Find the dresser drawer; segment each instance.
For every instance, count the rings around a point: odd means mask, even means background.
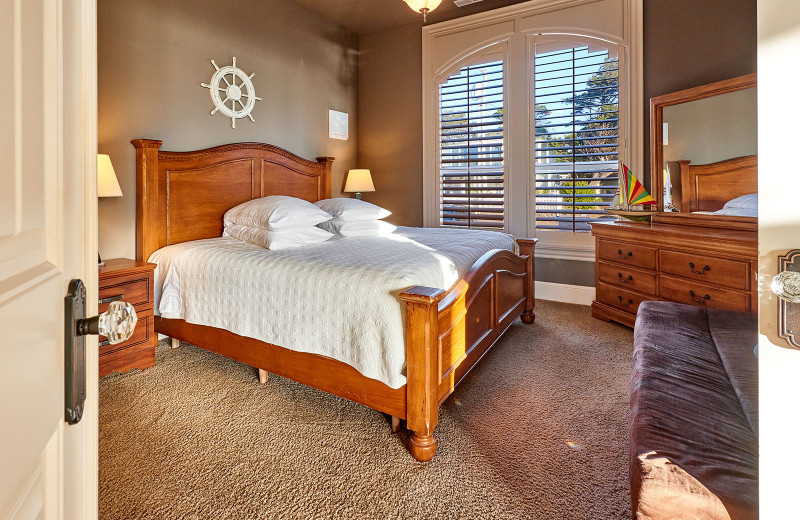
[[[597,299],[603,303],[633,314],[634,315],[637,313],[639,305],[644,301],[653,300],[657,300],[658,298],[651,296],[642,295],[628,290],[613,286],[600,282],[597,288]]]
[[[655,295],[657,287],[657,276],[655,272],[642,271],[615,264],[611,264],[601,261],[598,265],[598,276],[601,281],[627,289],[650,294]]]
[[[701,306],[739,311],[750,311],[750,295],[732,290],[715,287],[687,280],[661,275],[661,298],[670,301]]]
[[[138,320],[132,336],[127,341],[116,344],[107,344],[107,338],[104,336],[99,336],[99,355],[102,356],[109,353],[131,348],[136,346],[149,347],[154,345],[153,339],[154,337],[154,322],[152,312],[144,316],[140,316]]]
[[[144,308],[152,306],[152,278],[139,275],[126,278],[120,278],[111,280],[109,285],[102,285],[98,292],[99,296],[99,303],[98,312],[104,312],[112,301],[122,300],[135,306]]]
[[[743,290],[748,289],[749,262],[724,259],[705,255],[666,250],[661,250],[661,272],[675,275],[697,281]]]
[[[649,269],[656,269],[657,248],[622,242],[618,242],[605,240],[599,240],[599,258],[617,263]]]

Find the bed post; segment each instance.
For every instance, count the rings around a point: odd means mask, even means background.
[[[325,182],[322,188],[323,192],[321,194],[320,199],[331,198],[332,196],[332,165],[335,158],[333,157],[316,157],[317,162],[325,165],[326,174],[323,176]]]
[[[439,354],[438,341],[438,303],[446,293],[439,289],[415,286],[400,294],[400,299],[406,303],[407,326],[406,337],[407,375],[407,427],[412,431],[409,441],[409,450],[415,459],[422,462],[431,460],[436,452],[436,442],[433,433],[438,421],[438,358]]]
[[[158,161],[158,150],[164,141],[144,139],[135,139],[130,142],[136,149],[137,197],[137,208],[136,259],[141,260],[147,260],[151,253],[163,246],[160,242],[160,225],[163,221],[163,215],[159,214],[160,208],[159,204]]]
[[[525,308],[521,316],[522,321],[527,324],[533,323],[535,319],[534,309],[535,305],[535,269],[534,252],[535,246],[538,241],[538,238],[521,238],[517,240],[520,256],[527,256],[527,265],[526,270],[527,274],[525,284]]]

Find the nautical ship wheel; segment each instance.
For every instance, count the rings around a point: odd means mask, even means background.
[[[232,65],[220,67],[211,59],[212,64],[216,70],[209,83],[200,83],[203,87],[208,88],[215,107],[211,112],[212,116],[218,111],[232,120],[232,128],[235,128],[236,120],[246,117],[255,122],[251,113],[257,100],[263,99],[256,96],[252,79],[255,74],[246,75],[242,70],[236,67],[236,60],[234,56]]]

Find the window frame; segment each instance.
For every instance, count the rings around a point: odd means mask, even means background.
[[[618,61],[619,130],[618,147],[618,160],[627,164],[632,164],[630,149],[631,112],[630,107],[630,69],[627,58],[626,48],[618,43],[594,36],[565,33],[536,33],[527,35],[527,74],[528,102],[530,116],[529,133],[530,138],[529,155],[529,200],[532,206],[528,213],[527,227],[529,235],[540,239],[537,249],[538,256],[575,260],[593,261],[595,257],[595,242],[591,233],[540,229],[536,229],[536,186],[535,147],[533,143],[535,136],[535,73],[534,66],[536,41],[540,39],[550,41],[562,39],[590,45],[601,45],[617,53]]]
[[[422,31],[423,203],[424,226],[438,227],[439,212],[438,129],[438,84],[436,80],[492,45],[505,44],[507,54],[504,64],[504,112],[507,116],[504,122],[504,183],[505,209],[504,230],[517,236],[538,237],[537,257],[594,261],[594,239],[590,233],[556,232],[542,234],[535,229],[535,185],[531,180],[533,170],[531,161],[533,128],[532,82],[533,57],[531,39],[538,35],[567,35],[591,38],[618,46],[620,59],[624,58],[626,70],[620,72],[620,88],[627,91],[626,100],[620,100],[620,111],[625,106],[627,119],[626,162],[637,172],[646,175],[643,167],[645,110],[642,87],[642,0],[531,0],[527,2],[423,27]]]

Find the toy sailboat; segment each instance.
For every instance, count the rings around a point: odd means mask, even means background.
[[[634,209],[634,206],[644,206],[657,205],[657,201],[653,198],[629,168],[623,164],[618,187],[610,207],[604,211],[614,215],[636,221],[647,221],[654,214],[659,212],[651,209]]]

